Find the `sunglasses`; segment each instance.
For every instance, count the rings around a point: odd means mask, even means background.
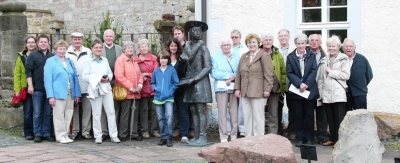
[[[235,39],[236,39],[240,37],[234,36],[230,38]]]

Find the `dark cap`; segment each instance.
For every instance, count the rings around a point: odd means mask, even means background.
[[[185,30],[189,31],[189,29],[191,29],[193,27],[200,27],[203,33],[204,32],[208,30],[208,25],[206,23],[199,21],[187,21],[184,26]]]

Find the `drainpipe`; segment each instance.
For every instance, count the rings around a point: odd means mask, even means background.
[[[207,23],[208,26],[207,19],[207,0],[201,0],[201,21]],[[205,33],[203,33],[203,36],[202,39],[207,47],[207,34]]]

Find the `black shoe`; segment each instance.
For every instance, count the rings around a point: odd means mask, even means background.
[[[37,143],[42,142],[41,136],[35,136],[34,141],[35,142]]]
[[[119,138],[121,142],[125,142],[127,139],[127,137],[119,137]]]
[[[139,141],[143,141],[143,138],[140,136],[135,136],[137,137],[133,137],[132,140]]]
[[[46,141],[51,141],[51,142],[55,141],[55,138],[51,136],[47,136],[49,137],[44,137],[44,139],[48,140]]]
[[[164,139],[160,139],[159,143],[157,144],[160,146],[166,145],[167,143],[168,142]]]
[[[318,144],[322,144],[321,145],[329,140],[330,139],[324,139],[322,140],[318,140]]]
[[[300,147],[301,144],[302,146],[303,142],[304,141],[297,141],[296,145],[294,146],[299,147]]]
[[[312,141],[307,141],[306,144],[308,145],[312,145],[313,144]]]
[[[166,146],[168,147],[172,147],[173,145],[171,139],[167,139],[166,142]]]
[[[32,136],[26,136],[26,140],[33,140],[35,138]]]
[[[103,133],[102,137],[102,141],[105,141],[107,139],[108,135],[104,135]]]

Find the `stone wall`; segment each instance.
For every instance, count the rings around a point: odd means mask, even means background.
[[[114,23],[124,27],[123,33],[127,34],[132,33],[145,33],[154,32],[153,21],[161,19],[162,14],[171,13],[175,15],[176,21],[185,22],[189,17],[191,13],[187,8],[187,7],[193,0],[121,0],[104,1],[86,0],[67,1],[55,0],[37,0],[33,1],[29,0],[17,0],[15,1],[26,3],[28,11],[26,14],[28,16],[29,32],[42,32],[46,32],[50,29],[48,26],[48,20],[57,20],[64,21],[64,29],[60,31],[67,34],[78,31],[84,33],[88,33],[93,30],[93,26],[96,25],[103,20],[102,13],[109,11]],[[128,34],[125,38],[129,38]]]

